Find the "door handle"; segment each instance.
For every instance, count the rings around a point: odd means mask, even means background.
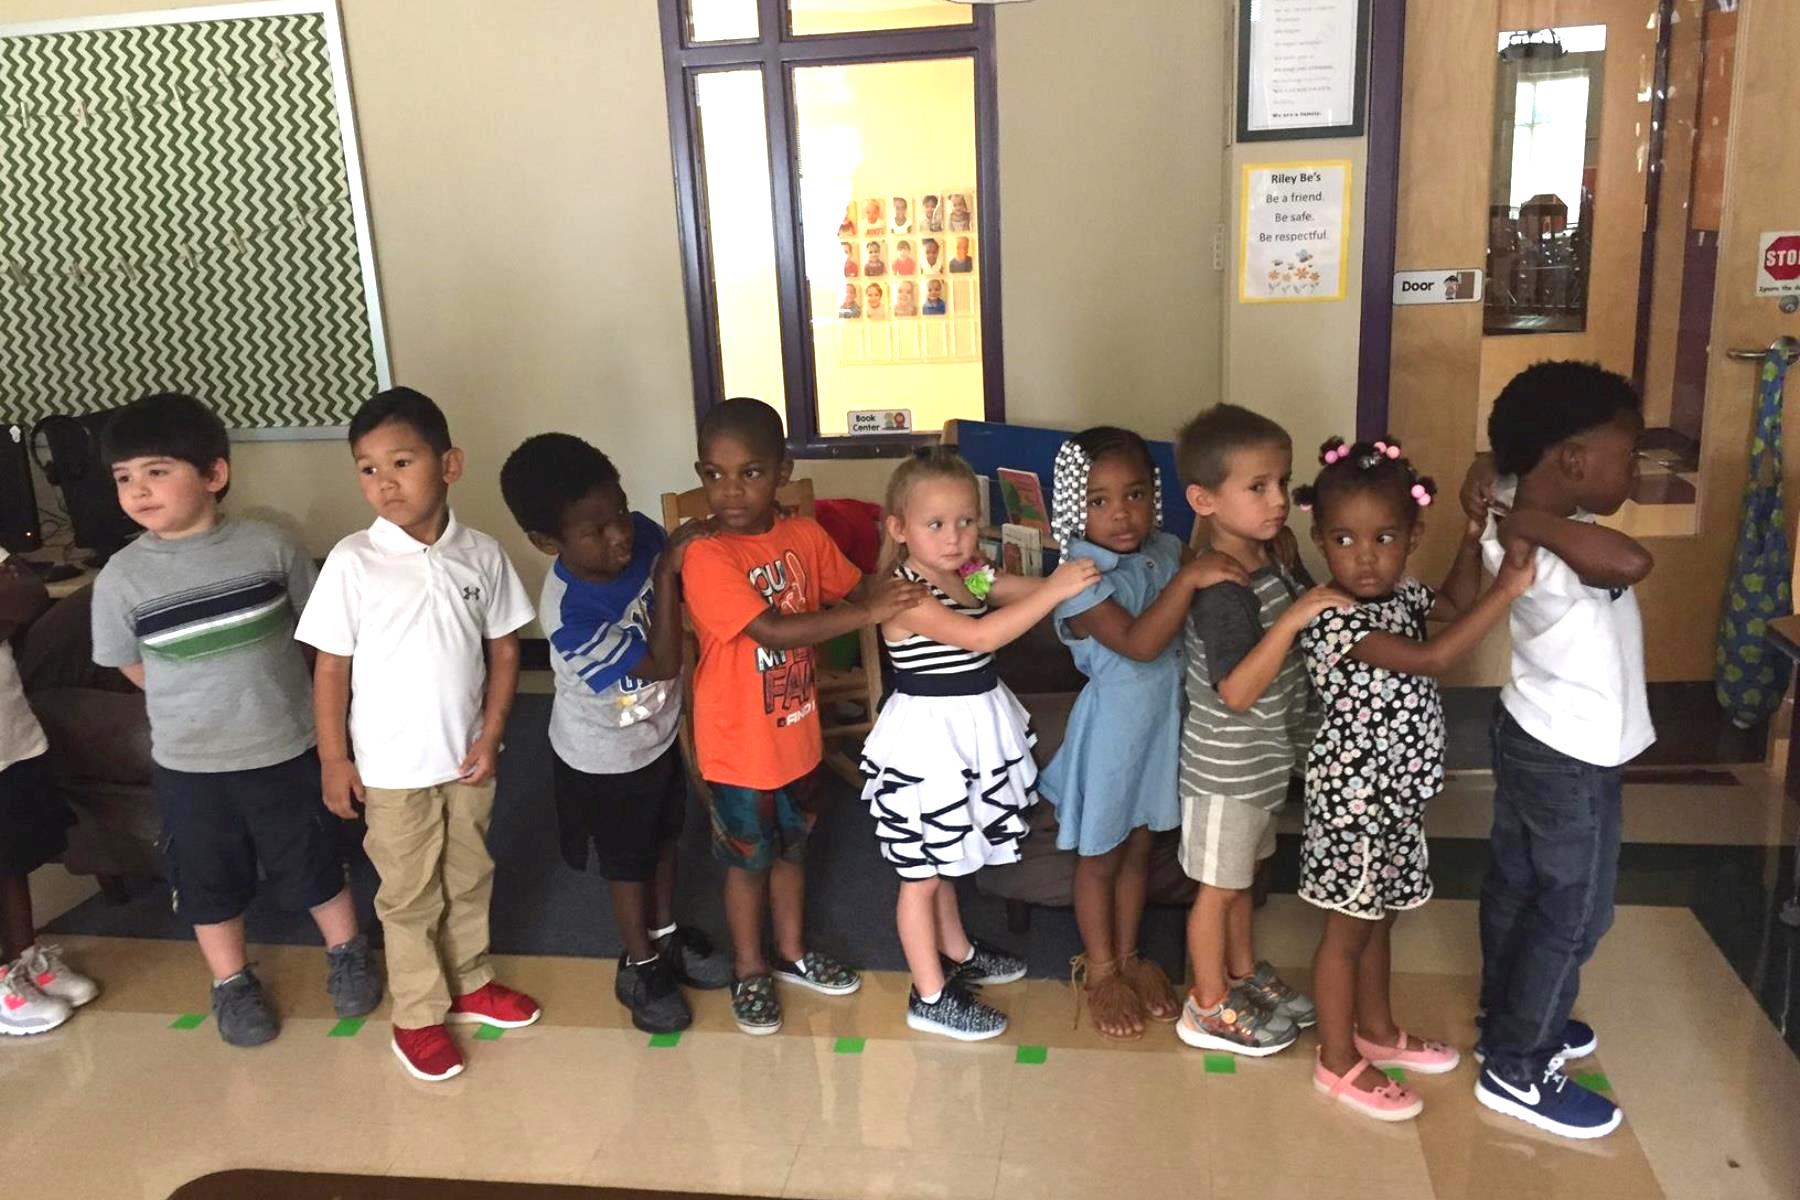
[[[1733,348],[1727,350],[1727,357],[1736,360],[1762,360],[1771,350],[1780,353],[1786,362],[1791,365],[1800,357],[1800,339],[1786,335],[1778,336],[1767,348]]]

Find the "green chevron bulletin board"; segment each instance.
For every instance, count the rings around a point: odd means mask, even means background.
[[[211,403],[234,430],[303,430],[342,426],[359,402],[388,381],[387,361],[335,0],[280,1],[32,26],[0,26],[0,420],[22,422],[110,407],[157,389],[192,392]]]

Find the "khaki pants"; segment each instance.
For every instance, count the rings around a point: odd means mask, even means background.
[[[495,783],[473,786],[452,782],[421,790],[366,788],[366,851],[381,880],[374,906],[384,928],[393,1025],[410,1030],[443,1023],[452,996],[473,992],[494,978],[488,965],[489,913],[494,865],[485,845],[495,793]]]

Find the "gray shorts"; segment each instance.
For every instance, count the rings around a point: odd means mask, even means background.
[[[1238,890],[1250,889],[1259,862],[1272,857],[1276,849],[1276,813],[1234,798],[1215,795],[1183,796],[1180,853],[1180,865],[1189,877],[1208,886]]]

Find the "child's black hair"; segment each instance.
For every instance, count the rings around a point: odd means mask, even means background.
[[[524,532],[560,539],[563,515],[570,506],[599,489],[620,484],[620,475],[614,464],[603,452],[577,436],[561,433],[544,433],[528,438],[511,453],[501,468],[500,485],[505,503]]]
[[[1522,476],[1535,468],[1550,448],[1571,437],[1607,425],[1625,413],[1642,413],[1642,399],[1627,378],[1587,361],[1548,361],[1535,364],[1516,375],[1500,393],[1487,422],[1496,471],[1503,475]]]
[[[423,393],[409,387],[397,386],[378,392],[362,404],[352,418],[349,428],[348,439],[352,448],[373,430],[389,422],[398,422],[409,426],[422,437],[431,450],[441,458],[453,447],[446,417],[434,401]]]
[[[1148,445],[1141,436],[1131,430],[1110,426],[1099,426],[1087,429],[1075,435],[1072,439],[1087,456],[1090,463],[1097,463],[1104,458],[1119,456],[1134,456],[1144,467],[1147,479],[1155,476],[1155,464]]]
[[[708,447],[715,438],[722,435],[730,436],[740,441],[754,453],[778,462],[785,457],[785,433],[780,416],[774,408],[760,400],[747,397],[737,397],[726,400],[710,408],[698,426],[698,451],[703,459]]]
[[[1203,411],[1183,426],[1178,435],[1176,456],[1183,483],[1214,489],[1220,487],[1227,477],[1231,452],[1251,446],[1277,445],[1292,452],[1291,436],[1273,420],[1238,405],[1221,403]]]
[[[103,426],[100,439],[101,456],[108,466],[137,458],[168,458],[188,463],[205,476],[218,460],[230,461],[229,435],[222,421],[209,405],[194,396],[166,391],[145,396],[119,409]],[[217,492],[217,499],[225,498],[229,485]]]
[[[1347,445],[1342,438],[1333,438],[1322,445],[1319,458],[1322,466],[1313,484],[1294,489],[1295,504],[1312,512],[1316,525],[1325,526],[1328,512],[1337,501],[1351,494],[1376,493],[1389,501],[1408,524],[1415,520],[1420,509],[1430,504],[1438,491],[1434,480],[1418,475],[1410,461],[1401,455],[1399,443],[1386,435],[1378,440]]]

